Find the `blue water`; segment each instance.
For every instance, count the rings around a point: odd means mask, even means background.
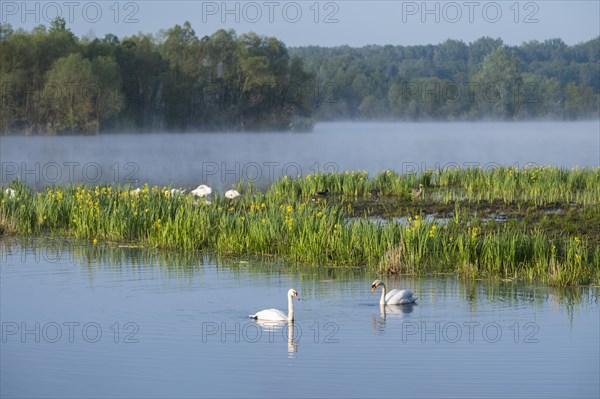
[[[557,289],[511,282],[462,280],[451,276],[420,278],[385,279],[389,287],[411,288],[419,298],[417,306],[389,307],[383,313],[378,304],[379,291],[371,295],[370,283],[379,276],[354,270],[329,269],[253,259],[217,260],[207,254],[166,252],[56,239],[14,239],[0,238],[0,320],[3,328],[0,355],[0,396],[5,397],[422,397],[464,397],[597,398],[600,393],[599,305],[597,288]],[[303,300],[296,302],[293,335],[289,325],[261,325],[246,316],[264,308],[286,309],[286,292],[292,286]]]

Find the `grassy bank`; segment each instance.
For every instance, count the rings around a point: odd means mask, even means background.
[[[190,195],[172,195],[167,187],[143,187],[137,195],[131,187],[113,186],[90,187],[80,186],[54,187],[35,194],[18,182],[12,184],[13,193],[0,191],[0,229],[5,233],[29,234],[46,233],[99,241],[123,242],[188,251],[208,250],[224,255],[275,255],[291,261],[340,266],[361,266],[377,272],[414,274],[450,272],[470,277],[496,276],[502,278],[544,282],[550,285],[600,284],[600,169],[515,168],[497,168],[490,170],[472,169],[431,171],[418,175],[399,175],[388,170],[371,178],[364,172],[310,175],[302,178],[284,178],[276,182],[265,192],[254,192],[251,187],[240,184],[241,197],[231,201],[217,194],[210,203]],[[420,183],[424,186],[418,197],[413,191]],[[314,197],[316,193],[325,191],[326,195]]]

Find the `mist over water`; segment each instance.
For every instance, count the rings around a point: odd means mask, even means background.
[[[1,185],[7,185],[17,177],[34,187],[70,183],[120,183],[181,186],[191,188],[204,182],[218,189],[227,189],[231,184],[243,180],[250,180],[260,187],[283,175],[298,176],[323,171],[366,170],[372,174],[388,168],[403,173],[422,172],[429,168],[463,167],[476,166],[488,168],[500,165],[524,167],[533,164],[566,167],[592,167],[600,165],[600,121],[579,121],[575,122],[486,122],[422,123],[338,122],[316,124],[312,133],[188,133],[110,134],[91,136],[40,136],[36,137],[8,136],[0,138]]]

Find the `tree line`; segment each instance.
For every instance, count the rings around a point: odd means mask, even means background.
[[[154,34],[140,34],[120,39],[110,33],[103,38],[77,37],[67,28],[64,19],[58,18],[47,28],[41,24],[30,31],[15,30],[8,24],[0,25],[0,133],[54,134],[63,132],[94,133],[101,131],[271,130],[307,129],[314,120],[352,119],[453,120],[550,118],[563,119],[598,117],[600,82],[600,37],[571,47],[558,39],[507,46],[500,39],[482,38],[469,44],[453,40],[437,45],[417,46],[316,47],[287,48],[279,39],[248,33],[239,35],[233,30],[219,30],[208,36],[199,37],[188,22]]]
[[[312,46],[290,49],[290,54],[300,57],[320,85],[335,81],[335,101],[324,102],[318,110],[319,119],[352,118],[357,119],[448,120],[475,120],[482,119],[519,120],[537,118],[565,119],[598,118],[600,83],[600,37],[570,47],[559,39],[526,42],[519,46],[507,46],[499,39],[484,37],[469,44],[453,39],[437,45],[399,46],[369,46],[358,48],[343,46],[331,48]]]
[[[63,132],[133,131],[250,130],[258,129],[285,130],[311,116],[314,106],[308,88],[315,78],[305,71],[301,59],[290,57],[284,44],[275,38],[250,33],[237,36],[234,30],[218,30],[210,36],[198,37],[188,21],[155,35],[141,34],[121,39],[110,33],[101,39],[78,38],[67,28],[64,20],[59,18],[47,29],[41,25],[28,32],[22,30],[14,31],[10,25],[0,26],[0,86],[1,90],[0,133],[16,132],[53,134]]]

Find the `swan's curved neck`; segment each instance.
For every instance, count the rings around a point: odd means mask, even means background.
[[[290,294],[288,297],[288,321],[293,321],[294,319],[293,299],[293,298],[292,294],[291,296]]]
[[[382,289],[382,292],[380,301],[380,305],[384,305],[386,304],[385,299],[387,291],[385,284],[382,282],[381,281],[380,285]]]

